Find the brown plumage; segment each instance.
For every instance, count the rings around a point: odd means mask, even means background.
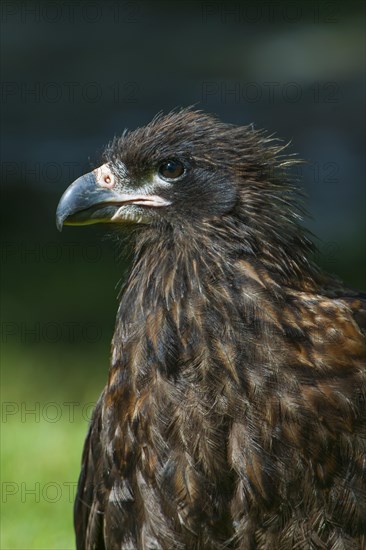
[[[120,297],[108,382],[96,406],[85,445],[75,508],[75,526],[78,549],[122,549],[361,550],[366,548],[366,298],[318,270],[311,262],[312,244],[298,222],[301,216],[296,190],[286,170],[296,160],[284,156],[284,148],[261,132],[223,123],[203,113],[188,109],[155,118],[147,127],[123,135],[107,148],[104,166],[76,181],[62,198],[57,212],[58,225],[111,221],[130,234],[134,255],[130,273]]]

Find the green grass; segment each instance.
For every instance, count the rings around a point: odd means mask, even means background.
[[[16,420],[12,420],[2,427],[2,444],[3,456],[2,471],[1,538],[0,548],[5,549],[71,549],[75,547],[72,526],[72,511],[75,482],[78,476],[82,442],[85,436],[86,426],[85,421],[72,424],[67,421],[62,421],[52,424],[42,420],[38,423],[30,421],[23,423]]]
[[[74,496],[79,473],[82,448],[92,407],[102,388],[107,375],[108,354],[105,349],[67,349],[63,351],[43,346],[31,349],[21,347],[7,350],[2,359],[1,488],[1,522],[0,549],[25,550],[39,549],[66,550],[75,548],[72,515]]]

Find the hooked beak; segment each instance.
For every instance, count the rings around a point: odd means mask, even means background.
[[[95,170],[80,177],[71,184],[64,193],[61,198],[56,211],[56,226],[61,232],[63,225],[84,225],[98,223],[111,223],[123,220],[122,207],[127,204],[132,204],[140,206],[154,207],[169,206],[170,202],[157,195],[148,195],[132,193],[123,193],[117,190],[115,185],[116,179],[106,163]]]

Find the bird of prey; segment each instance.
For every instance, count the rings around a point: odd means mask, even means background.
[[[313,264],[311,238],[301,226],[302,207],[290,167],[296,161],[277,140],[250,126],[238,126],[221,122],[214,116],[189,108],[158,115],[145,127],[124,133],[109,144],[99,167],[76,180],[65,192],[57,208],[57,226],[111,222],[124,237],[129,233],[134,257],[119,301],[108,382],[95,407],[84,449],[74,513],[77,549],[246,550],[365,550],[366,544],[366,296],[324,273]]]

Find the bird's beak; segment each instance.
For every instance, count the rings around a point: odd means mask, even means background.
[[[116,188],[116,178],[106,163],[95,170],[80,177],[69,186],[62,196],[58,205],[56,213],[56,223],[57,227],[61,232],[63,225],[84,225],[98,223],[107,223],[120,222],[123,218],[122,207],[127,204],[134,204],[140,206],[155,207],[168,206],[170,202],[158,196],[133,193],[123,193]]]

